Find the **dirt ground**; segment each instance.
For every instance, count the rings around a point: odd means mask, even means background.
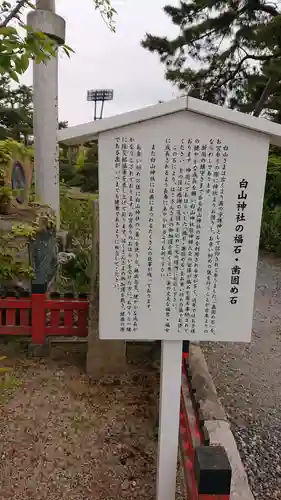
[[[0,500],[111,500],[126,499],[155,500],[157,439],[156,410],[158,402],[159,372],[151,367],[140,365],[129,365],[127,373],[121,378],[108,377],[95,384],[84,373],[84,355],[58,356],[42,360],[28,359],[25,353],[17,354],[0,363],[13,368],[8,375],[0,377]],[[183,499],[180,477],[177,486],[177,500]],[[0,355],[3,350],[0,344]]]

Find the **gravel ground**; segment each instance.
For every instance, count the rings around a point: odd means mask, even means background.
[[[269,256],[261,256],[258,264],[252,340],[251,344],[227,344],[205,345],[203,349],[207,357],[208,365],[224,407],[227,413],[248,475],[251,488],[257,500],[281,500],[281,344],[281,262]]]
[[[92,384],[82,369],[68,361],[46,359],[42,361],[28,359],[24,356],[7,360],[14,370],[6,378],[0,377],[0,500],[117,500],[122,499],[155,500],[157,438],[155,425],[159,380],[159,375],[152,369],[129,366],[128,371],[122,378],[104,378],[97,384]],[[183,499],[179,477],[177,489],[177,500]]]

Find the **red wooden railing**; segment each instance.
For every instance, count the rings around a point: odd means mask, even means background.
[[[189,363],[188,342],[184,342],[184,346],[182,362],[182,378],[180,416],[180,441],[184,470],[185,481],[189,500],[230,500],[230,483],[231,471],[225,451],[222,447],[210,446],[210,441],[208,433],[204,427],[204,419],[201,413],[200,406],[196,400],[196,394],[192,387],[192,379],[189,369]],[[53,294],[49,297],[44,293],[34,293],[30,296],[0,298],[0,335],[8,335],[31,336],[33,345],[44,345],[47,336],[63,336],[88,337],[88,319],[89,303],[85,294],[76,298],[69,294],[62,297],[57,294]],[[207,454],[203,453],[207,450]]]
[[[33,344],[44,345],[46,336],[67,336],[86,337],[88,334],[88,315],[89,305],[87,296],[81,295],[76,298],[69,294],[62,297],[58,294],[52,294],[49,298],[46,293],[35,294],[18,297],[13,296],[0,298],[0,335],[31,336]]]
[[[192,387],[192,377],[189,370],[189,358],[188,347],[184,346],[182,362],[182,379],[180,413],[180,445],[184,470],[184,476],[188,500],[230,500],[230,485],[231,471],[225,451],[222,447],[210,446],[210,439],[207,431],[204,425],[204,419],[199,404],[196,399],[196,393]]]

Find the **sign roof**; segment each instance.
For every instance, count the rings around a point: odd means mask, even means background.
[[[269,136],[270,143],[277,146],[281,146],[281,125],[275,123],[263,118],[259,118],[236,111],[187,96],[182,98],[162,103],[152,106],[148,106],[141,109],[117,115],[100,120],[74,126],[64,129],[58,131],[58,141],[68,145],[77,145],[97,139],[100,133],[126,126],[138,123],[183,111],[187,111],[198,114],[264,134]]]

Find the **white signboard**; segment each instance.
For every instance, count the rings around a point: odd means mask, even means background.
[[[99,138],[100,248],[100,339],[155,340],[250,341],[257,258],[269,140],[266,135],[187,111],[182,111],[170,115],[102,133]]]

